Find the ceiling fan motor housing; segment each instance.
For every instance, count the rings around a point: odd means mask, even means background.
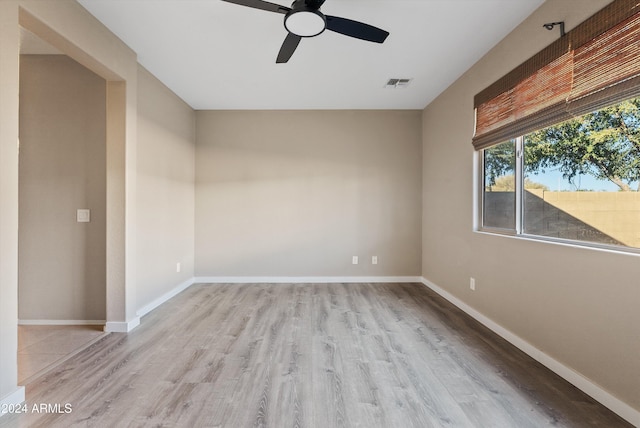
[[[296,0],[292,5],[291,10],[285,15],[284,22],[285,29],[290,33],[302,37],[314,37],[322,33],[326,28],[326,18],[319,10],[319,6],[323,3],[311,1],[307,4],[306,0]]]

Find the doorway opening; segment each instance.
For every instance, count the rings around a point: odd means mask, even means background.
[[[20,86],[19,223],[18,268],[18,381],[23,384],[101,337],[106,317],[106,81],[27,30],[21,27]]]

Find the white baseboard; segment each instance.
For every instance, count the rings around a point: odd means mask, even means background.
[[[19,386],[14,392],[4,397],[0,401],[0,417],[1,417],[9,412],[4,411],[9,407],[21,404],[21,403],[25,402],[25,386]]]
[[[413,282],[422,283],[422,277],[416,276],[349,276],[345,277],[331,276],[280,277],[227,276],[213,276],[209,277],[194,277],[194,283],[395,283],[409,283]]]
[[[484,315],[450,293],[431,282],[425,278],[421,278],[420,282],[450,302],[488,328],[542,364],[561,377],[635,426],[640,427],[640,412],[619,399],[580,373],[558,361],[507,329]]]
[[[131,320],[124,322],[106,322],[104,330],[106,332],[123,333],[127,333],[131,331],[135,328],[140,324],[140,318],[141,317],[137,316]]]
[[[144,306],[137,311],[136,314],[139,318],[147,314],[159,306],[186,289],[194,283],[194,277],[188,280],[178,285],[178,286]]]
[[[103,325],[107,322],[104,320],[18,320],[18,325]]]

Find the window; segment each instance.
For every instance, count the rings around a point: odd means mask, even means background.
[[[631,249],[640,250],[640,1],[614,0],[602,9],[477,94],[474,99],[476,123],[472,144],[482,155],[482,210],[481,226],[483,230]]]
[[[640,249],[640,98],[634,98],[528,134],[482,150],[483,174],[482,225],[485,230],[498,230],[509,233],[576,241],[600,245],[610,245]]]

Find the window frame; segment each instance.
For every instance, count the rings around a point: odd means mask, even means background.
[[[480,230],[503,235],[516,235],[522,230],[521,225],[523,223],[518,220],[518,213],[521,212],[522,203],[519,199],[520,193],[518,189],[519,184],[518,175],[518,171],[522,168],[518,166],[519,162],[518,157],[519,156],[517,139],[514,139],[514,153],[515,159],[514,180],[515,192],[514,215],[514,228],[504,228],[493,226],[488,226],[484,224],[485,210],[485,187],[486,183],[485,170],[485,150],[489,149],[493,146],[477,151],[479,160],[479,185],[476,189],[479,191],[478,198],[480,202],[477,223],[477,229]]]
[[[579,248],[590,248],[628,254],[640,254],[640,248],[584,241],[525,233],[523,228],[525,211],[524,210],[524,136],[520,136],[514,139],[515,149],[515,213],[515,222],[514,229],[501,228],[484,225],[485,195],[485,186],[484,153],[489,147],[480,150],[474,151],[475,163],[478,172],[474,175],[477,182],[475,195],[478,202],[474,204],[477,212],[474,231],[475,232],[501,236],[507,236],[519,239],[529,240],[566,245]]]

